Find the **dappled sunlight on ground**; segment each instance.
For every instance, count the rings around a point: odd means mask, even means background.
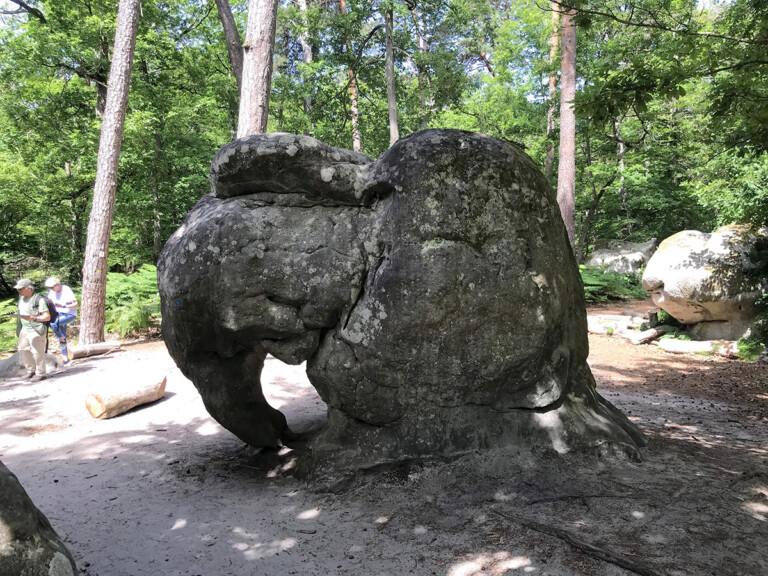
[[[169,576],[267,574],[470,576],[533,574],[552,576],[612,576],[644,570],[657,574],[768,574],[768,563],[762,543],[768,540],[768,430],[758,408],[768,390],[759,388],[760,372],[746,368],[744,383],[727,377],[734,363],[675,357],[661,364],[654,353],[646,356],[605,339],[592,348],[599,392],[641,426],[650,441],[641,463],[596,459],[557,458],[515,449],[490,461],[474,453],[452,464],[409,463],[401,468],[367,473],[318,493],[291,477],[301,447],[251,450],[207,415],[199,395],[163,353],[141,349],[82,364],[41,383],[0,382],[0,457],[17,476],[72,550],[83,576]],[[304,366],[289,366],[269,358],[262,374],[269,403],[283,410],[293,431],[315,430],[325,422],[326,407],[307,380]],[[168,377],[166,398],[109,420],[93,420],[84,407],[84,397],[92,388],[116,380],[163,377]],[[728,390],[747,392],[756,401],[729,400]],[[555,438],[562,423],[556,418],[546,421]],[[697,385],[679,386],[700,374]]]
[[[452,565],[447,571],[446,576],[502,576],[507,575],[509,571],[518,571],[522,574],[537,572],[537,568],[531,565],[531,560],[524,556],[514,556],[508,552],[497,552],[486,554],[479,554],[468,560]]]

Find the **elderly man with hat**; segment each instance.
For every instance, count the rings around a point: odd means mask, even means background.
[[[45,281],[45,285],[49,290],[47,296],[54,305],[58,314],[54,322],[49,325],[59,341],[59,345],[62,355],[62,365],[67,366],[70,364],[67,347],[67,325],[76,318],[77,310],[77,300],[72,290],[68,285],[64,284],[56,277],[50,277]]]
[[[18,348],[22,363],[28,371],[27,377],[33,381],[38,381],[46,378],[46,366],[45,355],[47,328],[44,322],[50,321],[50,315],[46,301],[42,298],[35,296],[34,286],[31,280],[25,278],[18,281],[14,287],[19,292],[18,310],[20,322],[18,337]]]

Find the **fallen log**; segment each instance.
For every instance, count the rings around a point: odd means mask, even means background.
[[[104,354],[121,348],[122,343],[118,341],[110,341],[106,342],[98,343],[87,345],[74,346],[69,348],[70,358],[75,359],[96,355]]]
[[[90,394],[86,397],[86,406],[92,417],[99,419],[111,418],[127,411],[137,406],[158,400],[164,396],[167,378],[163,377],[162,381],[138,386],[131,384],[123,384],[115,385],[111,384],[103,385],[103,389],[98,392]]]
[[[695,341],[668,339],[655,341],[655,344],[666,352],[682,354],[685,353],[693,353],[706,354],[713,353],[714,349],[712,341]]]
[[[631,343],[637,345],[644,344],[656,339],[670,331],[675,330],[672,326],[662,325],[640,332],[626,332],[624,335]]]

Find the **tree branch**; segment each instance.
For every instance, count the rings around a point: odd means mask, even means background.
[[[209,17],[214,5],[209,5],[208,10],[204,16],[196,23],[191,25],[187,28],[181,31],[179,35],[174,38],[174,41],[178,42],[180,40],[186,35],[190,32],[194,31],[197,28]]]
[[[38,9],[31,6],[20,0],[9,0],[13,3],[20,7],[21,11],[16,13],[24,12],[40,20],[43,24],[47,24],[47,21],[42,12]]]
[[[628,18],[609,10],[605,11],[587,8],[560,0],[552,0],[552,3],[560,7],[560,12],[575,11],[579,13],[600,16],[627,26],[656,29],[668,32],[690,36],[726,40],[743,44],[762,46],[768,45],[768,40],[741,38],[727,35],[708,32],[699,32],[691,30],[688,24],[681,24],[677,27],[669,26],[658,19],[654,13],[648,13],[651,22],[634,20],[634,5]],[[539,5],[540,9],[547,11],[551,10],[551,8]]]

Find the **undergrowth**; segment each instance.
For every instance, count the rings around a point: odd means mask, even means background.
[[[8,313],[15,313],[17,309],[17,303],[18,297],[9,297],[4,299],[0,300],[0,327],[0,351],[7,351],[12,350],[17,346],[16,325],[16,319],[5,315]]]
[[[579,270],[581,275],[586,301],[592,303],[613,300],[633,299],[637,298],[643,299],[648,297],[641,284],[641,280],[639,274],[625,274],[603,270],[602,268],[592,266],[580,265]]]
[[[155,266],[144,264],[133,274],[113,273],[107,273],[106,314],[106,331],[116,333],[122,338],[132,332],[143,330],[157,325],[160,317],[160,303],[158,291]]]
[[[757,310],[757,315],[750,329],[750,334],[738,341],[738,353],[741,358],[747,361],[755,361],[760,357],[768,344],[768,294],[763,294],[758,300],[756,304]]]

